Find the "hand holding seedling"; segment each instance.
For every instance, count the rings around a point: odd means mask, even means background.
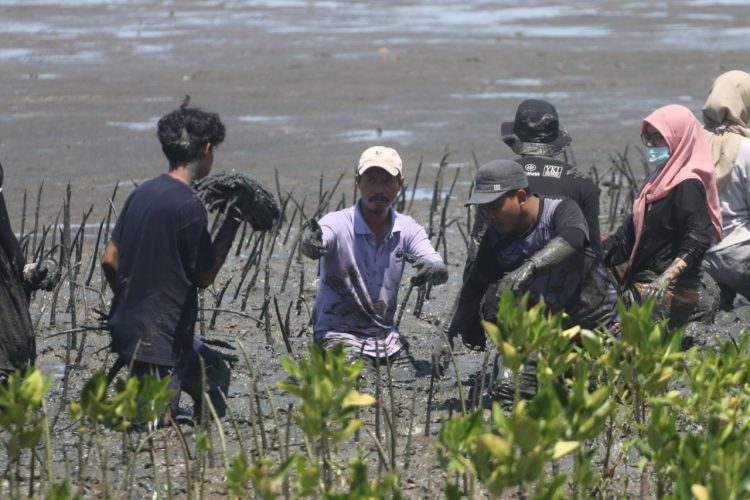
[[[407,262],[417,269],[416,273],[411,279],[411,283],[415,286],[421,286],[427,283],[434,285],[439,285],[445,283],[448,278],[447,267],[440,261],[430,261],[424,258],[421,258],[409,253],[405,253],[404,257]]]

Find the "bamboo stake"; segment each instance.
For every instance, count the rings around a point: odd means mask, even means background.
[[[411,195],[408,208],[408,212],[411,212],[415,196],[421,171],[423,164],[423,156],[420,156],[420,160],[417,169],[413,186],[412,187]]]

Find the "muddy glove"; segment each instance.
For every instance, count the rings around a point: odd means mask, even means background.
[[[576,249],[572,246],[563,238],[558,236],[554,238],[544,247],[538,251],[520,266],[506,275],[501,281],[501,287],[509,288],[516,293],[523,291],[530,285],[536,273],[549,267],[560,263],[564,261],[575,253]]]
[[[40,262],[28,264],[24,267],[23,276],[28,289],[35,290],[41,289],[47,291],[53,290],[60,280],[61,276],[60,269],[53,260],[47,259]]]
[[[420,286],[429,283],[432,285],[439,285],[445,283],[448,278],[448,273],[447,268],[442,261],[429,261],[423,258],[419,258],[411,254],[404,255],[406,261],[413,265],[417,270],[416,274],[411,279],[412,286]]]
[[[304,255],[312,259],[318,259],[326,255],[328,250],[323,241],[323,232],[317,221],[313,218],[308,221],[303,233],[301,243],[301,250]]]
[[[670,278],[665,273],[649,284],[643,294],[642,298],[644,301],[652,296],[656,299],[656,303],[660,303],[663,301],[664,297],[672,282]]]
[[[536,274],[536,266],[532,260],[526,260],[522,265],[505,275],[500,282],[499,289],[509,289],[516,294],[526,290]]]
[[[644,300],[650,297],[655,297],[657,303],[662,303],[666,293],[674,281],[687,267],[687,262],[678,256],[663,273],[655,280],[649,284],[642,297]]]
[[[454,338],[460,335],[463,343],[467,347],[472,350],[483,351],[486,347],[486,336],[479,319],[478,311],[472,311],[459,307],[452,319],[448,328],[448,337],[452,343]]]
[[[443,376],[447,370],[451,361],[450,352],[452,348],[452,338],[450,341],[451,345],[447,344],[442,335],[441,337],[433,341],[431,345],[431,362],[433,374],[439,378]]]

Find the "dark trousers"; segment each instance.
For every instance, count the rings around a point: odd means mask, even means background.
[[[177,365],[173,367],[134,360],[129,375],[139,377],[149,374],[162,378],[168,375],[172,377],[169,388],[177,392],[170,404],[171,410],[176,410],[180,399],[181,391],[185,391],[194,401],[193,414],[194,419],[202,419],[203,392],[207,393],[219,418],[226,415],[226,399],[231,373],[221,354],[205,345],[202,341],[194,339],[192,350],[183,354]]]

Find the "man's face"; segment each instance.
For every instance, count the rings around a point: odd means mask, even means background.
[[[359,176],[354,177],[362,196],[362,208],[370,212],[379,214],[387,211],[395,200],[403,183],[403,178],[389,174],[387,171],[379,167],[370,167]]]
[[[523,208],[526,193],[521,190],[506,193],[506,194],[490,203],[479,205],[479,209],[489,225],[502,235],[518,233],[522,220]]]

